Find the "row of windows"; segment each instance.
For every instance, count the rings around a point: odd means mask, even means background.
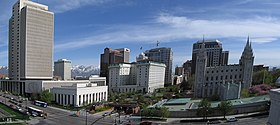
[[[232,69],[231,68],[230,72],[233,72],[234,70]],[[216,70],[216,73],[219,73],[219,71],[220,70]],[[229,71],[230,70],[225,70],[225,72],[229,72]],[[212,69],[211,73],[215,73],[214,72]],[[220,72],[224,72],[224,70],[221,70]],[[239,71],[242,71],[242,69],[239,69]],[[238,69],[234,69],[236,70],[235,71],[238,71]],[[207,71],[208,74],[210,71]]]
[[[229,75],[229,77],[228,79],[228,75],[225,75],[225,77],[224,76],[220,76],[220,80],[224,80],[225,79],[225,80],[230,79],[233,79],[233,75]],[[206,77],[206,81],[213,81],[214,79],[213,75],[212,77]],[[241,73],[240,75],[239,73],[239,79],[243,78],[242,77]],[[219,80],[218,75],[217,77],[216,75],[215,80]],[[237,79],[237,75],[234,75],[234,79]]]

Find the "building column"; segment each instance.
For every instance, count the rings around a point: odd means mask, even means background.
[[[82,106],[84,101],[83,94],[81,94],[81,95],[81,104]]]
[[[68,105],[68,96],[69,95],[65,94],[65,105]]]
[[[60,102],[62,106],[63,104],[63,94],[60,94]]]

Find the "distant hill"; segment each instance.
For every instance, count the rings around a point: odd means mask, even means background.
[[[8,67],[6,66],[0,66],[0,75],[8,75]]]
[[[72,71],[71,69],[72,75],[72,77],[81,76],[90,77],[88,76],[95,75],[99,75],[100,71],[100,68],[99,67],[90,65],[91,66],[78,65],[74,65],[76,66],[72,66]]]
[[[87,77],[91,75],[99,75],[100,70],[99,67],[90,65],[91,66],[77,65],[76,66],[72,66],[71,73],[72,73],[72,77],[79,76],[83,76]],[[8,73],[8,67],[6,66],[0,66],[0,75],[6,75],[7,77]]]

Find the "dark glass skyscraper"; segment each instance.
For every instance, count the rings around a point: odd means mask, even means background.
[[[172,74],[172,67],[173,57],[173,53],[171,48],[167,48],[163,47],[161,48],[157,48],[145,51],[145,54],[151,62],[152,61],[163,63],[166,65],[165,74],[165,85],[171,85],[172,81],[171,72]]]
[[[109,68],[110,64],[117,63],[129,63],[129,59],[130,51],[128,48],[124,48],[116,49],[106,48],[105,47],[103,55],[102,53],[100,59],[100,75],[101,77],[105,77],[107,78],[106,80],[108,83],[108,77],[109,73],[108,66]]]
[[[204,41],[206,53],[207,53],[207,60],[206,65],[207,67],[216,66],[220,66],[226,65],[228,64],[228,60],[229,52],[227,51],[223,51],[222,44],[219,40],[202,40],[193,44],[192,59],[192,66],[191,70],[192,74],[194,74],[196,69],[196,60],[198,52],[202,49],[201,48],[203,41]]]

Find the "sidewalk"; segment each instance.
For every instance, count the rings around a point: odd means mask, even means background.
[[[55,107],[51,106],[48,106],[49,108],[61,111],[71,113],[75,112],[77,111],[73,111],[65,109]]]
[[[231,117],[240,118],[244,118],[253,116],[258,115],[263,115],[269,113],[267,112],[255,112],[253,113],[240,114],[234,115],[227,115],[226,118]],[[203,120],[203,117],[196,117],[194,118],[167,118],[167,122],[178,121],[184,120],[185,121],[198,121]],[[207,117],[207,120],[221,120],[225,117],[221,116],[217,116],[213,117]]]

